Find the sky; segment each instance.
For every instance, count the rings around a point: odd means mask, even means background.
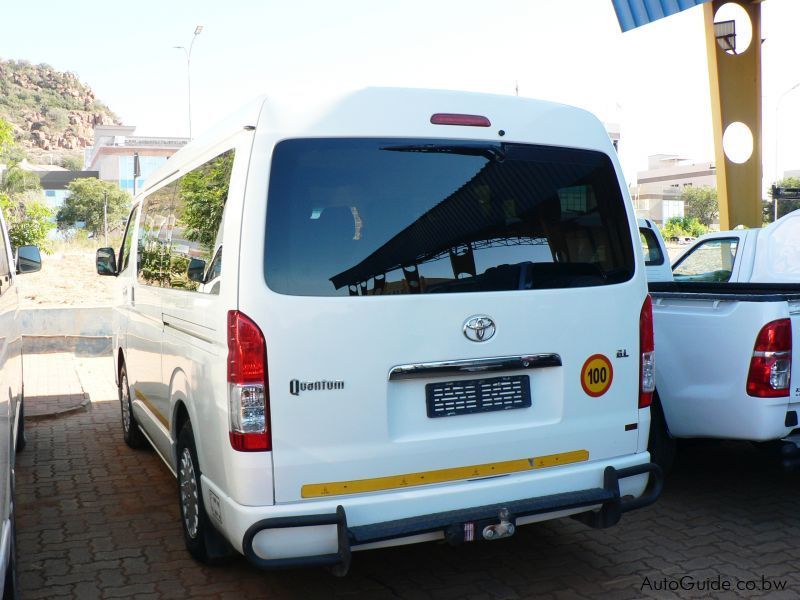
[[[637,171],[646,170],[648,154],[678,154],[698,162],[714,159],[702,8],[696,8],[622,34],[610,0],[287,0],[137,0],[133,2],[38,0],[35,4],[18,2],[4,6],[0,29],[0,59],[23,59],[76,73],[127,124],[137,126],[136,135],[188,136],[186,54],[173,46],[190,46],[196,25],[204,25],[191,54],[192,126],[194,137],[257,95],[286,88],[320,90],[379,85],[440,88],[506,94],[545,99],[585,107],[604,121],[621,125],[620,157],[628,182],[635,181]],[[770,0],[762,4],[763,142],[765,180],[773,180],[777,129],[780,171],[800,168],[800,98],[800,88],[785,95],[776,114],[777,100],[800,79],[800,51],[795,42],[800,5],[797,0]]]

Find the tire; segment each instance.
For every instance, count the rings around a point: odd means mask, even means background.
[[[202,563],[209,564],[216,564],[224,562],[232,557],[235,552],[229,543],[216,529],[210,521],[205,509],[202,490],[201,475],[191,422],[187,420],[179,433],[177,447],[177,466],[178,496],[183,534],[186,547],[193,558]]]
[[[120,370],[118,392],[121,410],[121,417],[123,433],[123,439],[128,446],[134,449],[139,449],[144,448],[147,444],[147,440],[141,431],[132,410],[132,404],[130,398],[130,390],[125,366],[123,365]]]
[[[15,511],[13,499],[14,491],[14,483],[12,478],[11,486],[12,508],[10,519],[11,532],[10,535],[10,541],[9,560],[6,566],[5,578],[3,592],[2,596],[3,600],[19,600],[21,597],[19,590],[18,574],[17,569]]]
[[[27,442],[25,430],[24,413],[24,396],[23,399],[20,403],[19,411],[17,435],[15,448],[16,452],[21,452],[25,449]]]
[[[677,449],[676,440],[670,435],[663,411],[658,397],[656,394],[651,405],[651,422],[648,449],[651,455],[651,461],[659,465],[663,471],[665,475],[670,471],[674,463]]]

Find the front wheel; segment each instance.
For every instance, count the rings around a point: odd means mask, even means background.
[[[204,505],[200,470],[191,422],[187,421],[182,427],[178,437],[177,451],[178,483],[178,492],[183,532],[186,548],[195,559],[204,563],[211,564],[224,561],[233,555],[233,549],[227,541],[215,528],[208,518]]]
[[[124,364],[120,370],[118,393],[120,402],[123,433],[123,439],[128,446],[135,449],[146,447],[147,441],[140,429],[132,410],[132,406],[126,370]]]

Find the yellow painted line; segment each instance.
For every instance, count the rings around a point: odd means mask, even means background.
[[[493,476],[544,468],[585,461],[589,460],[589,452],[584,449],[551,455],[471,466],[460,467],[415,473],[350,481],[302,485],[301,496],[305,498],[321,497],[397,489],[437,483]]]
[[[136,398],[140,400],[154,415],[165,428],[169,429],[169,424],[167,420],[154,405],[142,392],[137,389],[135,393]]]

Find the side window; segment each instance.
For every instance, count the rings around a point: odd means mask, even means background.
[[[119,272],[125,271],[130,261],[131,248],[136,218],[138,211],[138,207],[135,207],[131,212],[129,217],[119,254]]]
[[[698,245],[683,259],[673,268],[673,276],[676,281],[721,282],[728,282],[731,276],[738,244],[738,238],[724,238],[709,240]]]
[[[171,241],[169,251],[169,264],[168,285],[173,288],[218,295],[222,270],[222,229],[235,151],[228,150],[178,179],[172,214]],[[202,265],[202,276],[189,277],[189,266],[193,259],[195,272]]]
[[[137,271],[138,281],[143,284],[168,288],[169,248],[171,231],[170,216],[174,195],[177,186],[175,181],[152,193],[145,199],[139,224]]]
[[[650,229],[643,226],[640,230],[640,239],[642,246],[646,266],[656,266],[664,264],[665,259],[655,233]]]

